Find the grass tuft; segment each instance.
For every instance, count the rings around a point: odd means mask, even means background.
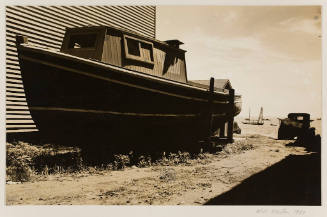
[[[7,175],[7,181],[22,182],[30,181],[41,176],[47,176],[51,174],[57,174],[72,173],[78,176],[85,174],[101,174],[106,171],[111,170],[122,170],[129,166],[148,167],[154,165],[168,166],[183,165],[189,165],[195,161],[202,164],[210,163],[210,158],[214,155],[222,155],[235,154],[255,148],[246,138],[224,146],[222,146],[222,151],[215,153],[203,152],[193,153],[179,151],[166,153],[167,152],[147,153],[135,152],[131,151],[126,154],[109,154],[105,162],[91,165],[87,164],[82,154],[81,149],[74,147],[63,147],[55,145],[47,145],[39,146],[23,142],[7,143],[7,159],[6,161],[7,167],[6,171]],[[162,175],[163,180],[174,173],[168,172]]]
[[[233,143],[229,143],[222,149],[222,153],[225,154],[236,154],[240,153],[244,151],[250,150],[254,148],[253,144],[251,142],[250,144],[248,140],[239,140],[241,141],[236,141]]]

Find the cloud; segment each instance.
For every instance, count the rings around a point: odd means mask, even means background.
[[[238,16],[239,17],[237,12],[233,11],[226,11],[228,12],[224,15],[223,20],[223,22],[230,24],[232,22],[234,22],[238,20]]]
[[[265,114],[272,115],[286,114],[290,112],[308,112],[319,116],[321,112],[321,41],[317,36],[321,28],[320,24],[319,7],[225,7],[187,8],[173,11],[175,15],[170,13],[169,19],[174,20],[174,25],[170,25],[162,30],[162,34],[158,32],[160,36],[171,38],[169,32],[185,43],[182,48],[187,50],[186,57],[187,62],[188,78],[193,79],[226,78],[230,79],[233,87],[243,96],[243,110],[241,114],[247,114],[249,106],[253,111],[263,106],[265,110]],[[186,11],[194,13],[183,13]],[[179,20],[178,16],[183,16]],[[193,15],[196,11],[197,16]]]
[[[321,91],[321,60],[313,60],[299,61],[282,52],[267,48],[265,44],[259,39],[249,37],[228,39],[224,38],[209,36],[200,32],[194,32],[194,34],[184,39],[188,40],[187,66],[189,79],[209,79],[210,77],[230,79],[233,86],[237,92],[243,95],[243,102],[244,108],[248,108],[259,109],[260,105],[265,107],[265,113],[271,115],[275,115],[283,113],[283,111],[299,111],[312,112],[318,115],[320,111],[321,95],[319,95]],[[299,105],[299,97],[306,100],[305,105]],[[244,109],[241,115],[247,113],[247,109]]]
[[[299,32],[317,35],[321,34],[321,27],[320,25],[321,23],[319,18],[305,19],[297,17],[295,17],[290,18],[281,22],[280,25],[288,29],[288,31],[295,32]]]

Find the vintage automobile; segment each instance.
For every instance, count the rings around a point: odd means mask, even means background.
[[[310,119],[310,114],[304,113],[289,113],[287,118],[283,119],[278,119],[280,120],[280,124],[278,132],[278,139],[293,139],[296,137],[299,139],[314,137],[315,133],[315,128],[311,128],[310,125],[311,120]]]

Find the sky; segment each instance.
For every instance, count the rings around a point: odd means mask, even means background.
[[[257,116],[262,105],[265,116],[278,117],[283,117],[292,112],[308,112],[314,117],[321,117],[322,103],[322,88],[321,10],[319,6],[157,6],[156,29],[156,38],[161,40],[177,39],[185,43],[180,47],[186,50],[186,65],[189,80],[205,80],[211,77],[218,78],[228,78],[237,94],[241,94],[243,102],[241,116],[246,117],[251,109],[251,116]]]

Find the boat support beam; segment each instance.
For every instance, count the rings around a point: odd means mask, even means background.
[[[235,97],[235,91],[234,89],[230,89],[229,92],[229,97],[230,113],[230,120],[228,122],[228,128],[227,137],[230,142],[233,142],[233,127],[234,119],[233,112],[233,108]]]
[[[209,93],[208,104],[208,133],[207,131],[208,135],[207,137],[209,140],[209,142],[211,142],[212,130],[213,125],[212,120],[213,122],[212,117],[212,112],[213,108],[212,107],[213,101],[214,85],[214,79],[212,76],[210,79]]]

